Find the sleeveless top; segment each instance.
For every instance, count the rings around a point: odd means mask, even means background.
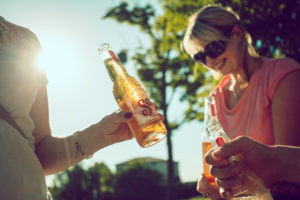
[[[287,75],[295,71],[300,70],[300,65],[295,60],[288,58],[282,58],[278,59],[264,59],[264,62],[261,68],[255,71],[250,80],[248,87],[239,101],[232,109],[229,109],[226,104],[223,89],[224,86],[231,81],[231,76],[225,76],[211,95],[215,96],[217,111],[217,116],[225,131],[231,139],[241,136],[246,136],[266,145],[275,145],[272,120],[271,107],[272,101],[276,93],[277,87],[282,79]],[[284,199],[300,199],[300,185],[293,183],[284,181],[276,183],[269,187],[272,194],[274,195],[278,195]]]
[[[277,87],[282,79],[288,74],[292,72],[300,69],[300,65],[292,59],[286,58],[281,58],[279,59],[264,59],[263,65],[259,69],[255,71],[250,80],[248,87],[239,101],[231,110],[226,105],[223,87],[231,80],[231,76],[225,76],[214,91],[212,95],[214,95],[216,100],[216,105],[218,112],[217,111],[218,118],[225,131],[231,139],[241,136],[246,136],[266,145],[274,145],[274,138],[272,121],[271,108],[272,101],[276,92]]]

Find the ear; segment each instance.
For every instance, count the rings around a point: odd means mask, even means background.
[[[236,24],[233,28],[231,35],[233,38],[234,39],[236,39],[240,45],[241,44],[242,44],[244,36],[244,32],[241,28],[241,27],[237,25]]]

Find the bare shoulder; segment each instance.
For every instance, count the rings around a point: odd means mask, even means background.
[[[276,144],[282,144],[300,146],[300,135],[299,128],[300,120],[299,116],[300,110],[300,70],[295,70],[286,75],[280,82],[278,86],[274,97],[272,103],[272,116],[274,132],[275,140]]]
[[[288,96],[300,96],[300,67],[299,70],[296,70],[289,73],[281,80],[278,86],[276,94],[277,96],[277,93],[287,93]]]

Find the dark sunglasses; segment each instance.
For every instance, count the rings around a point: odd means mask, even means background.
[[[213,59],[216,58],[225,52],[226,46],[226,42],[221,40],[217,40],[219,41],[213,41],[211,42],[205,47],[204,52],[200,52],[196,53],[193,57],[195,61],[202,62],[200,63],[206,64],[206,56],[207,56]]]

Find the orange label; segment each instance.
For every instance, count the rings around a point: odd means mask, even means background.
[[[142,109],[142,114],[145,116],[151,115],[152,114],[152,110],[151,108],[152,104],[149,98],[145,98],[147,99],[142,99],[138,100],[138,106],[143,107],[144,109],[143,111]]]

